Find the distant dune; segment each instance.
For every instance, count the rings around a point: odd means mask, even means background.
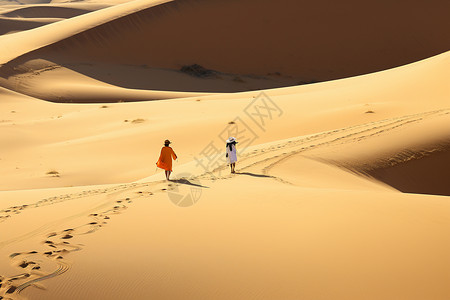
[[[0,35],[22,31],[31,29],[61,20],[62,19],[48,18],[43,19],[29,18],[25,19],[7,18],[0,17]]]
[[[37,52],[33,56],[58,58],[58,62],[71,61],[93,61],[120,64],[135,64],[155,67],[179,69],[183,65],[197,63],[208,68],[230,73],[266,75],[277,72],[282,75],[294,76],[299,82],[317,80],[321,81],[347,77],[383,70],[423,59],[450,50],[450,21],[448,17],[450,2],[445,0],[421,1],[395,2],[384,0],[373,2],[363,2],[355,0],[335,1],[311,1],[283,0],[275,2],[268,0],[232,0],[228,1],[210,0],[180,0],[163,4],[136,12],[65,39]]]
[[[298,85],[347,77],[379,71],[414,62],[446,51],[450,49],[450,24],[450,1],[436,0],[431,2],[411,1],[406,5],[385,0],[370,4],[354,0],[338,1],[306,1],[284,0],[280,1],[258,0],[227,1],[217,0],[180,0],[176,1],[134,1],[62,21],[55,27],[47,26],[1,42],[3,46],[3,63],[15,57],[8,53],[14,44],[21,59],[9,63],[12,70],[29,61],[40,59],[50,62],[48,66],[62,66],[95,80],[130,89],[140,89],[199,92],[231,92]],[[192,80],[163,75],[163,80],[144,78],[156,78],[166,71],[178,72],[182,66],[197,64],[217,72],[226,80]],[[25,13],[35,16],[67,16],[82,13],[82,5],[93,5],[85,2],[76,8],[53,8],[44,13],[37,7],[17,9],[6,14],[18,15]],[[59,101],[51,97],[30,94],[47,100]],[[140,73],[140,77],[133,78],[125,74]],[[15,25],[24,29],[32,24]]]
[[[29,7],[19,8],[2,14],[3,16],[8,17],[36,18],[69,18],[89,12],[89,10],[62,7],[46,6],[35,6]]]
[[[2,6],[0,1],[0,35],[13,33],[28,30],[76,16],[90,12],[99,9],[107,7],[107,5],[100,3],[85,3],[81,2],[54,4],[24,4],[6,5]]]

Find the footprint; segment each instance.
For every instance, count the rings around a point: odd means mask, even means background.
[[[86,215],[94,220],[78,227],[68,228],[60,231],[48,233],[42,243],[48,249],[41,252],[36,251],[20,252],[13,253],[9,256],[14,266],[23,272],[10,278],[0,277],[0,300],[6,300],[9,295],[13,298],[29,286],[37,287],[41,289],[46,289],[37,283],[60,275],[70,269],[70,267],[64,258],[72,252],[82,250],[85,245],[79,244],[75,244],[76,237],[80,235],[92,233],[102,228],[104,224],[108,223],[104,220],[110,220],[112,214],[119,214],[129,207],[123,205],[124,202],[133,203],[130,197],[115,201],[115,205],[99,213],[94,213]],[[7,218],[12,214],[19,213],[25,209],[37,207],[74,199],[78,196],[113,191],[113,189],[104,190],[85,191],[81,194],[65,195],[43,199],[34,204],[10,207],[5,210],[1,211],[0,222]],[[57,269],[48,274],[48,270],[53,264],[40,265],[45,261],[56,263]],[[117,190],[138,186],[136,185],[125,185],[114,188]],[[148,192],[139,191],[137,194],[143,195]]]

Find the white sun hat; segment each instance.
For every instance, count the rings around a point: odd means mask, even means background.
[[[226,142],[227,143],[231,143],[236,141],[237,140],[233,137],[229,137],[228,141],[227,139]]]

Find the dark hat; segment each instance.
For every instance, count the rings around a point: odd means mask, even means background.
[[[171,144],[171,143],[167,138],[164,142],[165,146],[167,144]]]

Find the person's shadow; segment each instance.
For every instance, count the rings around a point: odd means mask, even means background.
[[[248,172],[237,172],[234,174],[245,175],[254,177],[265,178],[273,178],[273,176],[261,174],[257,174]]]
[[[181,184],[189,185],[201,188],[208,188],[210,187],[206,186],[196,183],[194,183],[185,178],[182,178],[178,179],[171,179],[170,182]]]

